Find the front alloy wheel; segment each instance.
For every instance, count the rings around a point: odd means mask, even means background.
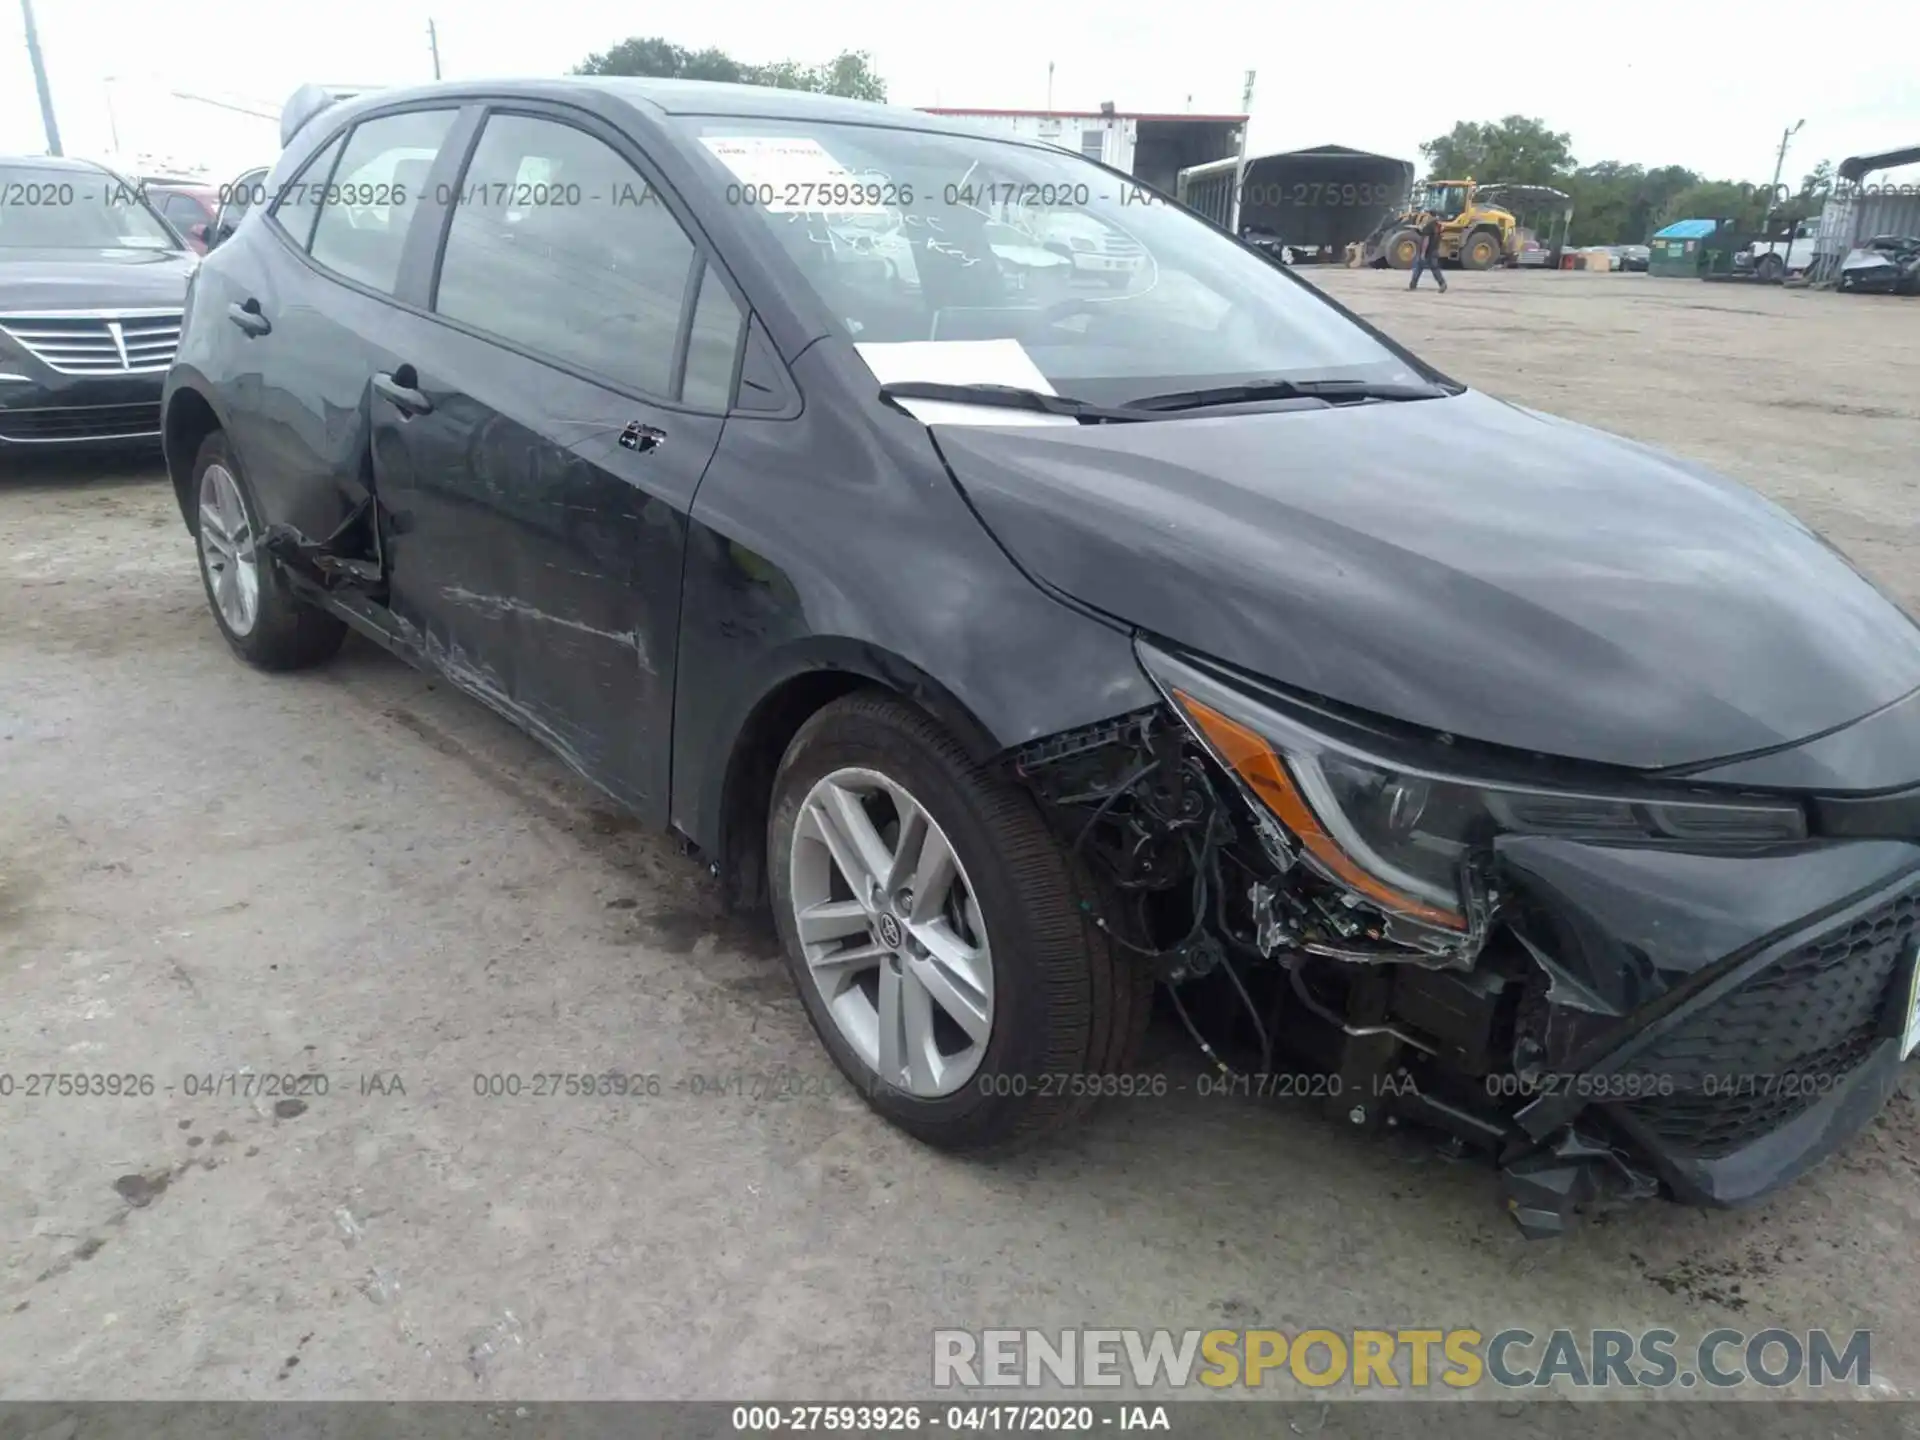
[[[767,874],[786,961],[813,1026],[837,1066],[875,1111],[927,1143],[955,1150],[1004,1149],[1047,1132],[1082,1112],[1103,1087],[1088,1078],[1120,1074],[1131,1063],[1147,1018],[1152,984],[1149,967],[1114,955],[1095,917],[1102,908],[1096,886],[1049,830],[1031,796],[999,769],[983,765],[925,713],[896,696],[870,690],[832,701],[800,726],[774,777],[767,834]]]
[[[993,968],[988,936],[976,897],[945,833],[905,787],[872,770],[844,767],[817,780],[801,804],[790,860],[791,903],[809,977],[840,1033],[861,1060],[886,1082],[916,1097],[937,1098],[959,1090],[978,1071],[993,1024]]]

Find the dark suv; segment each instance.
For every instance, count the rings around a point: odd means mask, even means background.
[[[17,449],[129,441],[150,443],[159,436],[161,389],[178,340],[186,288],[197,259],[151,206],[142,185],[87,162],[56,158],[0,158],[0,456]]]
[[[1816,1163],[1879,1110],[1913,1044],[1920,893],[1920,628],[1815,535],[1747,490],[1651,448],[1466,391],[1223,231],[1095,162],[918,113],[780,91],[676,82],[574,79],[383,92],[321,110],[297,129],[249,218],[200,268],[165,406],[167,459],[218,625],[243,660],[277,670],[324,661],[350,628],[454,681],[643,817],[690,839],[740,905],[770,905],[801,999],[832,1058],[879,1112],[932,1143],[977,1149],[1040,1134],[1101,1096],[1202,1092],[1308,1097],[1342,1124],[1428,1126],[1495,1157],[1509,1207],[1531,1234],[1554,1231],[1585,1200],[1662,1191],[1698,1203],[1747,1201]],[[1132,1068],[1155,984],[1210,1062],[1197,1082]],[[1136,260],[1115,286],[1091,285],[1046,242],[1064,231]]]

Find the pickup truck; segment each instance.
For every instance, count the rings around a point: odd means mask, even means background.
[[[1791,238],[1756,241],[1735,258],[1738,268],[1749,269],[1762,281],[1777,281],[1792,273],[1804,272],[1813,266],[1819,225],[1817,219],[1807,219],[1794,224]]]

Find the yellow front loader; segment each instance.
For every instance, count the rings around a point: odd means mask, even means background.
[[[1430,214],[1440,221],[1440,255],[1443,263],[1471,270],[1487,270],[1512,261],[1518,250],[1517,223],[1512,212],[1479,200],[1474,180],[1430,180],[1417,190],[1411,204],[1398,214],[1387,217],[1362,244],[1361,263],[1410,270],[1421,246],[1420,227]]]

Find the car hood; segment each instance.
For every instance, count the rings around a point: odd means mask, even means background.
[[[166,250],[124,249],[90,250],[0,250],[0,314],[81,309],[88,310],[181,307],[198,258],[189,253]]]
[[[1472,393],[1439,399],[1104,426],[934,426],[933,435],[978,515],[1031,577],[1136,627],[1303,692],[1459,737],[1556,756],[1638,768],[1679,766],[1788,744],[1848,723],[1920,687],[1920,628],[1827,544],[1779,508],[1732,481],[1638,443]]]

